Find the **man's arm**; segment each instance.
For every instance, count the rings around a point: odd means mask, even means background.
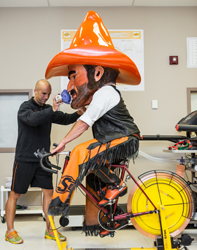
[[[19,110],[18,115],[18,117],[21,121],[30,126],[37,126],[43,122],[46,118],[52,116],[53,114],[53,112],[52,107],[45,109],[41,111],[38,111],[34,112],[31,108],[31,107],[22,106]]]
[[[53,100],[53,106],[49,106],[48,108],[42,110],[38,110],[35,112],[32,107],[28,102],[24,102],[20,107],[18,113],[18,117],[21,121],[30,126],[32,126],[34,127],[39,125],[48,117],[52,116],[58,109],[59,105],[61,105],[62,104],[57,101],[56,100],[54,95]]]
[[[90,126],[86,123],[80,120],[78,120],[74,125],[68,134],[64,137],[56,148],[51,151],[52,154],[57,152],[58,153],[59,153],[65,149],[65,145],[71,141],[77,138],[86,131],[89,127]]]
[[[79,117],[85,112],[86,108],[84,107],[81,108],[77,111],[71,114],[64,113],[61,111],[57,111],[53,113],[52,120],[53,123],[64,125],[68,125],[73,123],[76,122]]]

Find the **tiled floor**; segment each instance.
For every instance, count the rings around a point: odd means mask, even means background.
[[[132,247],[153,247],[153,240],[144,236],[141,234],[130,225],[127,229],[123,229],[116,232],[114,238],[107,237],[103,238],[90,236],[85,238],[85,234],[81,232],[80,228],[74,231],[70,228],[61,228],[59,231],[67,236],[67,242],[68,248],[81,249],[100,249],[98,248],[107,249],[129,249]],[[58,247],[55,241],[49,240],[44,239],[45,223],[41,216],[35,215],[28,216],[26,215],[17,215],[15,222],[15,228],[23,239],[24,243],[19,245],[15,245],[5,241],[4,236],[6,229],[6,224],[0,223],[0,250],[58,250]],[[197,250],[197,229],[189,229],[184,232],[187,233],[195,239],[188,248],[190,250]],[[55,217],[55,222],[56,226],[60,226],[58,222],[59,218]]]

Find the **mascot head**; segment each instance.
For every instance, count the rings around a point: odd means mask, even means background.
[[[71,107],[76,109],[83,106],[87,105],[92,101],[92,97],[96,90],[106,84],[119,82],[124,84],[137,85],[140,83],[141,79],[138,69],[132,60],[125,54],[115,49],[108,31],[105,27],[100,16],[95,11],[89,11],[75,35],[69,48],[62,51],[53,58],[47,67],[45,75],[46,79],[56,76],[68,76],[69,80],[67,90],[72,96]]]

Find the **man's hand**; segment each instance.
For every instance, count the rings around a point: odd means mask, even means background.
[[[54,95],[53,98],[53,104],[52,108],[54,112],[56,112],[61,104],[63,104],[62,100],[56,100],[56,96],[58,95]]]
[[[86,111],[86,107],[82,107],[78,109],[77,113],[80,115],[81,115]]]
[[[51,151],[51,154],[58,153],[59,153],[65,149],[65,142],[64,144],[63,139],[56,148]]]

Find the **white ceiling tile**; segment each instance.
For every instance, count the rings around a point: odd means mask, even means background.
[[[53,7],[65,6],[72,7],[82,7],[88,6],[92,7],[113,6],[132,6],[134,0],[49,0],[50,6]]]
[[[162,7],[166,6],[164,7],[181,6],[197,6],[197,0],[134,0],[134,6],[150,6],[148,7],[155,6]]]
[[[115,6],[134,6],[147,7],[156,6],[160,7],[167,6],[171,7],[174,6],[197,6],[197,0],[0,0],[0,7],[62,7],[86,7],[105,7],[109,6],[110,7]]]

